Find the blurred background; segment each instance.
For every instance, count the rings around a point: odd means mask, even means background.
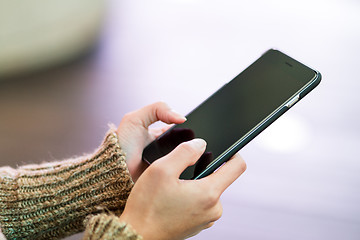
[[[91,151],[99,145],[110,122],[118,124],[125,113],[160,100],[164,101],[179,112],[186,114],[224,84],[230,80],[270,48],[278,49],[321,72],[324,80],[316,89],[240,151],[249,166],[247,172],[224,193],[222,200],[224,211],[223,216],[212,228],[202,232],[192,239],[244,239],[249,240],[328,239],[360,239],[360,126],[359,91],[360,21],[360,2],[355,0],[305,0],[299,1],[269,0],[207,0],[97,1],[43,0],[23,2],[0,0],[0,164],[16,167],[21,164],[63,159]],[[80,233],[66,239],[80,239]]]

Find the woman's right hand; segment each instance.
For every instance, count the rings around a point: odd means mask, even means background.
[[[197,180],[180,180],[179,176],[187,167],[195,164],[205,150],[206,144],[204,140],[200,139],[196,139],[180,144],[177,148],[167,155],[151,164],[139,178],[131,192],[123,213],[120,217],[120,220],[130,224],[139,234],[143,236],[144,240],[160,239],[183,239],[196,234],[202,230],[211,226],[222,216],[222,207],[220,201],[220,197],[224,190],[245,171],[246,165],[243,159],[237,154],[230,160],[215,172],[207,177]]]

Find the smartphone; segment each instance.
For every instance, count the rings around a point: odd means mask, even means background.
[[[321,74],[279,51],[270,49],[232,80],[222,87],[186,116],[188,120],[182,124],[175,125],[147,146],[143,152],[143,160],[150,164],[169,153],[180,143],[196,138],[203,138],[207,143],[207,148],[195,165],[189,167],[181,174],[180,179],[200,179],[212,173],[242,148],[319,84],[321,79]]]

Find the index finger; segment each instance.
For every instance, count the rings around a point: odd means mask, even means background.
[[[187,119],[171,109],[166,103],[162,102],[158,102],[144,107],[136,112],[136,116],[140,118],[142,120],[144,127],[147,127],[159,120],[169,124],[175,123],[177,124],[182,123]]]
[[[204,178],[205,181],[211,182],[210,184],[217,190],[222,194],[238,177],[242,175],[242,174],[246,169],[246,164],[242,157],[241,158],[240,154],[236,153],[233,157],[224,164],[215,172]]]

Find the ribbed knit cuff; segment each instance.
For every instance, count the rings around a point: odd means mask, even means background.
[[[59,162],[25,166],[17,169],[0,168],[0,224],[3,234],[9,239],[58,239],[84,230],[83,221],[87,215],[101,212],[105,209],[121,213],[132,188],[133,182],[127,168],[124,154],[119,145],[117,134],[111,129],[98,150],[91,155]]]
[[[142,240],[143,238],[139,235],[136,232],[131,226],[123,222],[121,222],[117,216],[110,214],[106,214],[102,213],[104,214],[99,214],[95,216],[92,216],[86,224],[87,225],[84,236],[83,240],[116,240],[114,239],[121,240]]]

